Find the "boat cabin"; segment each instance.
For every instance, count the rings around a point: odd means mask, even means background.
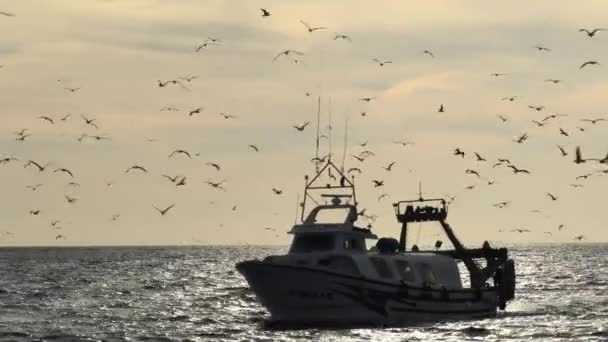
[[[332,204],[330,205],[321,205],[313,208],[303,223],[294,226],[289,233],[295,235],[289,251],[290,254],[317,252],[340,251],[354,253],[365,253],[367,250],[365,239],[377,239],[376,235],[372,233],[370,229],[356,227],[354,224],[357,218],[357,211],[355,205],[343,204]],[[343,212],[346,211],[346,217],[339,221],[335,221],[336,212]],[[327,215],[330,220],[333,215],[334,221],[323,220]],[[343,216],[337,213],[338,217]]]

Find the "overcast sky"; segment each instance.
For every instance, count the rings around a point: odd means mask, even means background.
[[[608,86],[608,31],[589,38],[580,28],[606,27],[607,1],[381,1],[288,1],[18,0],[0,0],[0,11],[16,14],[0,17],[0,78],[0,155],[19,157],[19,161],[0,164],[1,188],[0,245],[287,244],[305,174],[312,174],[318,95],[322,98],[322,131],[326,134],[331,110],[332,140],[336,163],[341,164],[346,119],[349,127],[346,166],[364,170],[356,179],[360,207],[379,216],[372,228],[379,236],[398,236],[399,228],[392,211],[392,202],[417,196],[419,180],[427,197],[456,196],[448,219],[464,242],[477,246],[484,240],[499,242],[567,242],[582,234],[589,241],[608,241],[606,197],[608,165],[593,162],[573,164],[574,146],[581,145],[585,157],[602,158],[608,153],[608,122],[587,123],[580,119],[605,117]],[[439,229],[431,225],[413,229],[412,239],[421,243],[434,242]],[[507,167],[492,167],[498,158],[506,158],[532,174],[515,174]],[[197,75],[192,82],[158,88],[157,81]],[[186,175],[186,186],[177,187],[161,175]],[[292,56],[272,59],[286,48],[303,52],[295,64]],[[29,159],[51,165],[43,173],[23,164]],[[367,149],[376,153],[362,163],[349,156]],[[566,114],[538,127],[533,122],[554,113]],[[14,132],[26,127],[32,136],[17,142]],[[328,28],[309,33],[299,20]],[[145,167],[149,173],[124,172],[135,163]],[[226,180],[224,191],[211,188],[206,182]],[[185,149],[193,155],[168,157],[175,149]],[[80,114],[96,120],[99,130],[85,123]],[[83,134],[103,136],[108,140],[77,139]],[[153,209],[175,205],[164,217]],[[525,132],[530,138],[520,145],[512,141]],[[194,52],[211,37],[222,40]],[[465,151],[465,159],[452,155],[455,147]],[[70,168],[75,179],[53,169]],[[291,126],[312,122],[302,133]],[[273,15],[262,19],[260,7],[268,9]],[[492,204],[510,200],[508,207],[499,209]],[[397,139],[416,143],[406,147],[394,143]],[[373,188],[372,180],[384,180],[384,187]],[[582,63],[591,60],[601,63],[580,69]],[[336,34],[348,35],[352,40],[333,40]],[[322,140],[321,154],[329,152],[328,142]],[[54,118],[55,125],[38,118],[43,115]],[[202,106],[201,114],[189,116],[188,112]],[[220,171],[206,165],[207,161],[220,164]],[[464,173],[468,168],[478,171],[481,177]],[[374,58],[393,62],[379,67]],[[563,158],[557,146],[563,146],[569,155]],[[500,100],[508,96],[519,96],[514,102]],[[273,194],[272,187],[284,190],[282,195]],[[358,100],[363,97],[376,97],[369,103]],[[545,106],[538,113],[527,106]],[[43,184],[34,192],[25,186]],[[59,119],[69,113],[73,115],[65,123]],[[395,160],[390,173],[382,169]],[[511,229],[528,229],[529,233],[515,233]],[[488,161],[476,161],[475,151]],[[78,200],[67,204],[65,194]],[[160,111],[170,105],[179,111]],[[226,120],[218,113],[236,116]],[[539,52],[537,44],[551,50]],[[563,80],[555,85],[546,79]],[[505,124],[496,115],[509,118]],[[546,192],[559,197],[554,202]],[[442,103],[446,112],[437,113]],[[590,173],[588,179],[575,178]]]

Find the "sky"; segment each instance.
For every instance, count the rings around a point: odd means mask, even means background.
[[[331,153],[340,168],[346,139],[345,169],[357,167],[364,171],[355,178],[359,208],[378,216],[374,222],[365,221],[378,236],[398,236],[399,230],[391,203],[417,197],[420,182],[424,197],[455,196],[448,220],[464,243],[474,247],[489,239],[493,244],[567,242],[581,234],[586,242],[607,242],[605,195],[608,184],[607,163],[573,163],[575,146],[580,146],[585,157],[602,158],[608,153],[608,122],[589,123],[580,120],[608,117],[606,112],[608,32],[600,32],[591,39],[578,29],[606,27],[607,1],[513,1],[501,3],[482,1],[282,1],[25,0],[0,0],[0,10],[15,16],[0,16],[0,156],[19,159],[0,165],[3,213],[0,217],[0,246],[77,245],[288,244],[306,174],[314,174],[317,101],[321,98],[321,132],[332,139],[321,139],[320,155]],[[411,242],[432,243],[440,237],[437,225],[413,226]],[[532,173],[515,175],[507,166],[492,167],[498,158],[508,158],[516,166]],[[187,185],[178,187],[161,175],[185,175]],[[29,160],[51,165],[43,172],[23,165]],[[365,150],[375,153],[361,163],[351,157]],[[568,115],[547,120],[542,128],[533,123],[555,113]],[[301,21],[327,28],[309,33]],[[14,132],[26,128],[30,136],[19,142]],[[143,165],[149,172],[124,172],[133,165]],[[158,87],[158,80],[178,80],[182,83]],[[288,49],[304,54],[273,58]],[[176,148],[188,151],[193,158],[180,154],[168,157]],[[525,132],[529,137],[522,145],[512,141]],[[224,181],[224,192],[205,183]],[[98,129],[86,124],[81,115],[94,119]],[[163,216],[154,207],[162,208],[175,205]],[[104,137],[77,141],[82,134]],[[464,158],[453,155],[455,147],[465,152]],[[384,186],[375,188],[371,180],[384,180]],[[311,121],[302,132],[292,127]],[[261,17],[261,7],[271,11],[270,17]],[[337,33],[347,35],[351,40],[333,39]],[[592,60],[600,62],[581,69],[582,63]],[[382,67],[372,59],[391,60]],[[394,141],[414,141],[405,148]],[[54,171],[66,167],[74,176]],[[494,203],[511,202],[504,208],[495,208]],[[198,76],[189,83],[179,77]],[[563,146],[568,155],[562,156],[557,146]],[[189,112],[200,107],[201,113],[190,116]],[[487,161],[476,161],[475,151]],[[54,118],[52,125],[39,116]],[[481,177],[464,172],[475,169]],[[359,98],[375,97],[367,104]],[[219,171],[205,163],[218,163]],[[41,184],[35,192],[26,187]],[[395,160],[390,172],[383,169]],[[545,79],[561,79],[557,85]],[[219,113],[235,116],[225,120]],[[65,195],[77,200],[68,204]],[[540,112],[530,106],[545,106]],[[501,100],[516,95],[515,101]]]

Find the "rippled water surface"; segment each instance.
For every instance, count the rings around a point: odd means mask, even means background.
[[[72,341],[85,340],[178,341],[251,340],[268,341],[305,340],[380,341],[452,341],[475,340],[493,341],[518,340],[608,341],[608,244],[603,244],[516,247],[511,250],[518,274],[517,299],[509,304],[507,311],[496,318],[463,322],[435,323],[415,327],[339,329],[300,329],[280,330],[266,328],[263,322],[269,316],[258,303],[244,280],[234,269],[234,262],[284,252],[282,248],[242,247],[56,248],[28,248],[0,249],[0,341]]]

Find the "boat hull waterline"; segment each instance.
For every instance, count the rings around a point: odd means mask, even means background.
[[[493,316],[497,313],[498,294],[495,287],[488,287],[480,289],[441,289],[426,287],[416,287],[401,283],[385,281],[347,274],[325,269],[303,266],[276,264],[256,260],[237,263],[237,269],[246,279],[260,302],[270,313],[272,322],[297,323],[383,324],[406,324],[410,322],[445,319],[469,319]]]

